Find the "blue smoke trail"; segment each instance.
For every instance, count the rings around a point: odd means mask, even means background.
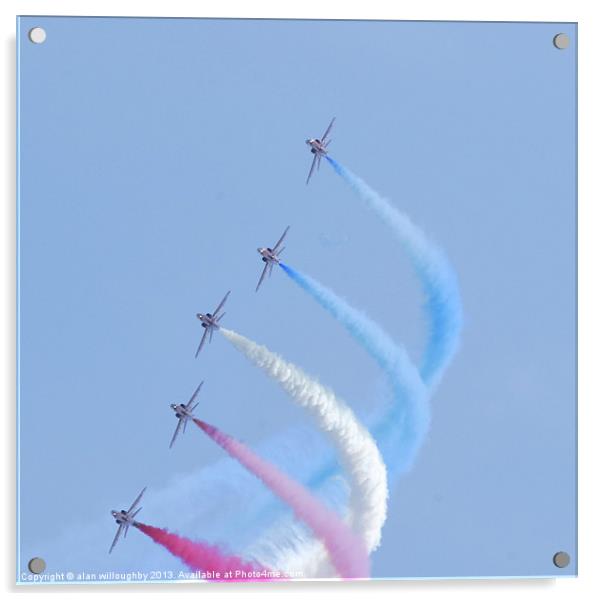
[[[433,389],[438,383],[458,348],[463,319],[461,299],[456,276],[443,252],[427,239],[425,235],[408,217],[375,191],[364,181],[326,154],[326,158],[335,170],[367,204],[394,233],[401,242],[409,256],[426,296],[426,309],[431,323],[427,345],[421,363],[420,372],[423,380]]]
[[[321,305],[330,314],[342,324],[349,333],[370,355],[385,373],[393,392],[393,403],[385,414],[372,419],[371,432],[376,439],[390,474],[390,481],[411,467],[428,430],[430,419],[430,412],[427,400],[428,393],[424,383],[403,347],[394,342],[382,328],[363,313],[352,307],[333,292],[315,280],[283,263],[279,266],[286,272],[288,276]]]

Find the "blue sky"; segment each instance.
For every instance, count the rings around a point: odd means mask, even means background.
[[[228,499],[207,490],[223,462],[222,453],[192,429],[170,452],[167,448],[175,423],[167,404],[187,399],[201,379],[205,380],[199,407],[203,418],[255,446],[294,429],[288,466],[295,474],[294,445],[323,444],[302,412],[219,336],[194,360],[201,329],[194,313],[209,310],[232,288],[224,324],[284,354],[329,385],[359,411],[366,411],[385,395],[382,375],[345,332],[278,272],[255,294],[261,266],[255,247],[273,244],[288,224],[287,261],[324,282],[383,325],[418,361],[426,339],[419,286],[397,243],[326,164],[306,188],[310,157],[303,139],[319,135],[336,114],[332,154],[405,211],[444,248],[459,276],[466,320],[462,348],[433,399],[433,427],[414,469],[393,492],[382,546],[373,557],[374,577],[557,575],[550,559],[560,549],[575,555],[575,25],[537,24],[236,21],[137,19],[23,18],[20,22],[20,562],[42,555],[55,568],[67,570],[77,560],[89,569],[155,568],[179,565],[137,532],[106,557],[114,527],[107,511],[129,503],[144,484],[150,486],[143,516],[151,523],[214,540],[234,535],[219,520],[245,519],[245,503],[235,498],[238,481],[223,483]],[[43,45],[30,44],[25,36],[32,25],[44,25],[48,38]],[[181,481],[194,481],[194,494],[182,499],[169,492]],[[563,52],[550,42],[559,31],[570,33],[573,45]],[[205,519],[193,528],[182,516],[193,508]]]

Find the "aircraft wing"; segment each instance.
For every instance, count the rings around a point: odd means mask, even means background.
[[[268,269],[270,263],[266,262],[261,274],[259,281],[256,288],[256,293],[264,279]]]
[[[282,235],[278,241],[275,245],[272,250],[274,253],[278,252],[278,249],[281,244],[283,241],[290,227],[291,226],[287,226]]]
[[[319,155],[318,154],[314,154],[314,157],[311,166],[306,182],[307,185],[312,175],[317,162],[317,160]]]
[[[145,486],[132,504],[128,510],[128,514],[137,506],[144,493],[146,489],[146,487]]]
[[[172,438],[170,442],[169,447],[171,449],[180,431],[182,424],[183,421],[185,421],[183,417],[178,420],[178,423]]]
[[[324,142],[332,128],[333,125],[336,117],[335,118],[334,116],[325,132],[320,141],[323,142]]]
[[[227,299],[230,293],[230,291],[228,291],[220,303],[215,310],[212,315],[215,317],[219,312],[219,311],[223,306]]]
[[[190,409],[190,407],[200,390],[204,382],[205,381],[202,381],[197,388],[190,399],[186,405],[186,409]]]
[[[196,358],[200,352],[205,342],[209,328],[205,328],[202,338],[196,352],[195,357]]]
[[[117,531],[110,548],[108,553],[111,553],[118,541],[121,534],[123,528],[123,524],[119,524],[118,530]]]

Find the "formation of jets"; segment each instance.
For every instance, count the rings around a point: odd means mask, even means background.
[[[129,527],[137,524],[135,518],[141,509],[137,507],[146,489],[146,486],[136,498],[128,510],[112,510],[111,515],[119,526],[109,550],[110,554],[121,537],[126,538]],[[212,313],[197,313],[196,317],[201,321],[201,325],[204,331],[195,355],[195,359],[199,354],[208,338],[211,343],[214,330],[220,329],[220,322],[225,314],[222,310],[230,294],[229,290]],[[256,249],[265,264],[256,288],[257,293],[266,275],[270,276],[274,265],[280,264],[280,254],[286,249],[282,245],[290,227],[288,225],[274,247],[260,247]],[[193,404],[203,384],[201,382],[187,403],[169,404],[178,420],[176,428],[169,445],[171,449],[180,432],[185,433],[187,421],[194,418],[193,412],[199,403]],[[328,137],[336,118],[333,118],[321,138],[312,138],[305,140],[314,156],[306,182],[308,184],[316,166],[319,170],[321,158],[328,153],[327,148],[331,141]]]
[[[118,511],[112,509],[111,514],[119,526],[108,553],[111,553],[123,532],[123,538],[127,537],[128,527],[136,525],[135,517],[142,508],[136,508],[142,497],[147,487],[144,487],[127,511],[122,509]]]

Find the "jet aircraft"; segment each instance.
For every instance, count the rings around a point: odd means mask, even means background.
[[[204,382],[201,382],[186,405],[182,403],[176,404],[170,404],[171,409],[175,412],[175,415],[178,419],[178,423],[170,443],[169,448],[173,448],[172,447],[181,429],[184,434],[188,420],[194,418],[193,412],[199,403],[192,405]]]
[[[306,182],[307,185],[317,165],[318,170],[319,170],[321,158],[329,153],[328,152],[327,148],[331,141],[328,137],[335,120],[334,116],[321,139],[314,138],[306,139],[306,144],[310,146],[310,152],[314,155],[310,170]]]
[[[140,501],[146,489],[145,486],[127,511],[123,509],[118,511],[114,510],[110,511],[112,516],[118,525],[118,529],[108,553],[111,553],[123,532],[123,538],[127,537],[128,527],[136,525],[135,517],[142,508],[135,509]]]
[[[282,235],[273,248],[267,247],[266,248],[260,247],[257,250],[261,257],[261,259],[265,264],[255,291],[257,292],[267,273],[271,276],[274,264],[279,264],[280,260],[279,255],[284,251],[284,247],[280,248],[288,231],[290,226],[287,226]]]
[[[199,354],[204,345],[208,335],[209,335],[209,341],[213,340],[212,339],[213,330],[219,329],[220,325],[219,323],[226,313],[219,314],[231,291],[228,291],[213,313],[197,313],[196,316],[201,322],[204,332],[196,352],[195,359]]]

